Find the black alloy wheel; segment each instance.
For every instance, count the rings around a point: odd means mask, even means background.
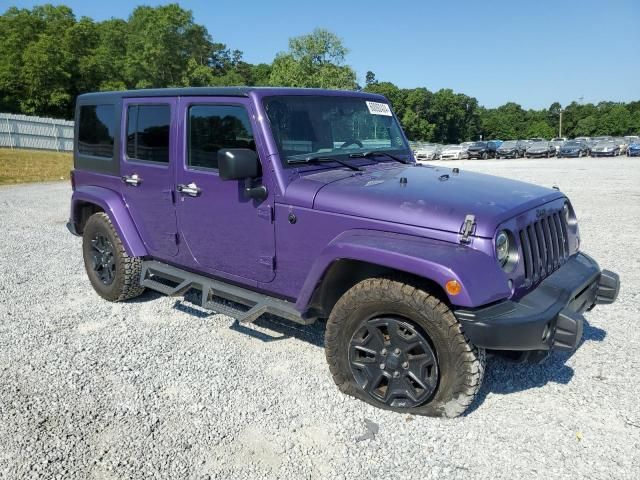
[[[91,265],[94,271],[100,280],[105,285],[109,285],[113,283],[115,276],[116,269],[115,254],[115,250],[113,245],[110,240],[100,233],[96,233],[91,240]]]
[[[434,394],[438,384],[439,372],[434,351],[428,339],[413,323],[397,317],[377,317],[366,321],[356,330],[349,343],[349,360],[352,373],[356,382],[372,399],[391,407],[413,408],[424,403]]]

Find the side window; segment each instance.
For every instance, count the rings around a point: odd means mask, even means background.
[[[188,117],[188,167],[218,169],[217,154],[219,149],[226,148],[247,148],[255,151],[256,149],[250,122],[246,109],[242,106],[220,105],[194,105],[189,108]]]
[[[115,118],[115,105],[85,105],[80,107],[80,115],[78,133],[78,153],[86,155],[109,158],[113,157],[114,142]]]
[[[171,112],[169,105],[154,105],[143,104],[127,106],[127,143],[126,147],[127,157],[131,159],[163,163],[169,163],[169,143]]]

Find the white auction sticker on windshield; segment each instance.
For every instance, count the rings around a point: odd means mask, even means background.
[[[378,102],[366,101],[367,106],[370,113],[376,115],[392,116],[391,110],[388,104]]]

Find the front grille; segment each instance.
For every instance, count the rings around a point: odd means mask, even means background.
[[[569,247],[566,221],[560,210],[545,217],[540,218],[523,229],[519,231],[519,235],[522,249],[525,273],[525,283],[529,285],[540,281],[556,270],[566,262],[569,256]]]

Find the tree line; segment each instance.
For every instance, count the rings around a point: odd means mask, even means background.
[[[550,138],[557,135],[561,109],[563,113],[563,136],[623,135],[640,133],[640,101],[629,102],[573,103],[562,108],[557,102],[545,110],[523,109],[519,104],[511,102],[496,108],[485,108],[473,97],[446,88],[433,92],[423,87],[404,89],[385,81],[379,81],[373,72],[368,71],[363,85],[358,84],[356,72],[346,63],[347,49],[339,37],[327,30],[317,29],[307,35],[291,38],[288,50],[277,54],[271,63],[252,64],[243,60],[243,53],[213,39],[205,26],[195,23],[192,12],[174,4],[156,7],[140,6],[125,20],[116,18],[98,22],[86,17],[76,18],[71,8],[46,4],[29,9],[9,8],[0,17],[0,111],[72,119],[75,99],[78,94],[91,91],[188,86],[214,86],[237,85],[312,87],[361,90],[383,94],[390,100],[410,140],[451,143],[482,138],[511,139],[537,137]]]

